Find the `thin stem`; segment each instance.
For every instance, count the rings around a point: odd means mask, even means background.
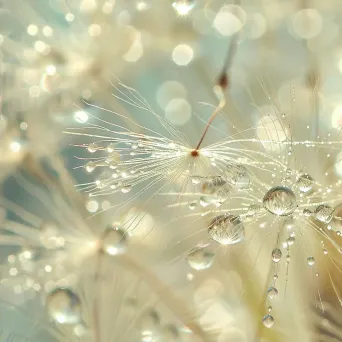
[[[207,123],[204,131],[198,144],[197,145],[195,150],[197,151],[200,147],[206,135],[211,124],[217,115],[224,107],[226,103],[226,101],[224,97],[220,102],[218,106],[212,114],[209,119]]]

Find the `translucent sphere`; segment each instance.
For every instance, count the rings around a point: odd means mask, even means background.
[[[308,257],[307,260],[307,262],[309,266],[313,266],[315,263],[315,258],[311,256],[312,257]]]
[[[109,226],[106,230],[104,234],[102,245],[102,250],[106,253],[110,255],[115,255],[122,254],[126,251],[127,245],[127,236],[125,232],[122,228],[118,227]]]
[[[342,231],[342,204],[340,204],[336,206],[334,210],[332,219],[331,224],[333,230],[336,231]]]
[[[278,216],[285,216],[289,215],[293,213],[297,207],[296,198],[292,190],[286,187],[278,186],[269,190],[264,197],[263,202],[265,209],[271,213]]]
[[[313,189],[314,182],[313,178],[309,175],[307,174],[303,174],[299,176],[297,180],[297,185],[300,191],[304,193],[308,192]]]
[[[274,324],[274,319],[272,315],[268,314],[265,317],[264,315],[262,322],[263,320],[263,325],[267,328],[272,328],[272,327]]]
[[[221,215],[216,217],[213,221],[209,227],[208,231],[212,239],[217,242],[224,245],[229,245],[238,243],[245,239],[245,232],[243,224],[239,217],[231,215]]]
[[[81,310],[80,301],[78,297],[74,292],[69,289],[65,288],[57,288],[48,295],[46,301],[46,305],[49,316],[55,321],[61,324],[77,324],[81,322]]]
[[[323,204],[323,205],[318,206],[315,211],[315,215],[316,219],[324,223],[328,223],[332,220],[333,216],[334,209],[332,207]]]
[[[281,250],[277,248],[275,248],[272,252],[272,261],[276,263],[277,263],[281,260],[282,254]]]
[[[278,290],[274,287],[270,287],[267,292],[267,296],[271,299],[272,299],[276,298],[278,294]]]
[[[210,268],[213,263],[214,258],[214,254],[206,249],[207,248],[199,248],[189,253],[186,259],[190,267],[196,270],[202,270]]]

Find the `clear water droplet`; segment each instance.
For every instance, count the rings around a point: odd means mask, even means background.
[[[272,328],[274,324],[274,319],[272,315],[268,314],[267,315],[263,317],[262,322],[263,320],[263,325],[267,328]]]
[[[90,153],[94,153],[99,149],[99,145],[95,142],[88,145],[88,150]]]
[[[190,267],[196,270],[204,270],[210,268],[213,263],[214,259],[214,253],[211,252],[204,247],[205,248],[199,248],[192,251],[188,254],[186,260]]]
[[[318,206],[315,211],[315,215],[316,219],[324,223],[328,223],[332,220],[334,209],[331,207],[327,205],[323,204],[323,205]]]
[[[46,306],[49,316],[56,322],[63,324],[77,324],[81,322],[81,308],[80,301],[78,297],[72,290],[65,288],[57,288],[48,294],[46,301]]]
[[[300,191],[304,193],[308,192],[313,189],[314,182],[313,178],[309,175],[307,174],[303,174],[299,176],[296,183]]]
[[[308,257],[307,260],[307,262],[309,266],[313,266],[315,263],[315,258],[311,256],[312,257]]]
[[[189,208],[190,210],[194,210],[196,208],[197,204],[197,202],[195,201],[193,201],[189,203]]]
[[[286,187],[277,186],[269,190],[264,197],[263,202],[265,209],[271,213],[278,216],[285,216],[289,215],[293,213],[297,207],[296,198],[292,190]]]
[[[229,245],[238,243],[244,240],[245,232],[243,224],[239,217],[231,215],[226,214],[222,215],[216,217],[210,225],[208,230],[209,234],[213,240],[221,244],[225,245]]]
[[[96,164],[95,162],[89,161],[86,165],[86,171],[90,173],[95,169],[97,165]]]
[[[109,226],[104,233],[102,244],[102,250],[106,253],[110,255],[117,255],[122,254],[126,251],[127,245],[127,236],[125,231],[121,227],[117,227]]]
[[[278,295],[278,291],[275,287],[271,287],[267,290],[267,294],[268,298],[273,299],[277,297]]]
[[[114,152],[116,148],[116,144],[115,143],[111,143],[106,147],[106,151],[109,153],[110,153]]]
[[[282,253],[280,249],[276,248],[272,251],[272,261],[276,263],[277,263],[281,260],[282,256]]]

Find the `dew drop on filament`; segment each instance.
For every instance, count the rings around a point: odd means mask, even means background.
[[[280,249],[277,248],[273,250],[272,253],[272,261],[276,263],[277,263],[281,260],[282,256],[282,253]]]
[[[214,258],[214,254],[204,248],[198,248],[188,254],[186,259],[190,267],[196,270],[204,270],[210,268],[213,263]]]
[[[208,232],[212,239],[220,244],[225,245],[229,245],[238,243],[242,241],[245,236],[245,232],[243,224],[239,217],[231,215],[226,214],[222,215],[216,217],[213,221],[209,227]]]
[[[262,322],[263,320],[263,325],[267,328],[272,328],[274,324],[274,319],[272,315],[268,314],[264,316]]]
[[[278,186],[269,190],[264,197],[263,202],[265,209],[271,213],[278,216],[286,216],[290,215],[294,212],[297,207],[296,198],[292,190],[286,187]]]
[[[61,324],[76,324],[80,323],[81,319],[81,309],[80,300],[76,294],[71,290],[67,288],[58,288],[49,293],[46,299],[46,306],[49,314],[52,319],[57,322]]]

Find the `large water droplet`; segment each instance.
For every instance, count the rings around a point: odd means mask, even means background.
[[[225,245],[229,245],[238,243],[242,241],[245,236],[245,232],[243,224],[239,217],[231,215],[226,214],[222,215],[216,217],[213,221],[209,227],[208,231],[212,239],[221,244]]]
[[[81,312],[80,301],[78,297],[74,292],[69,289],[65,288],[57,288],[49,294],[46,299],[46,305],[48,313],[52,319],[61,324],[75,324],[80,323],[81,319]]]
[[[296,198],[292,190],[286,187],[277,186],[269,190],[264,197],[263,202],[265,209],[271,213],[278,216],[285,216],[289,215],[293,213],[297,207]]]
[[[299,176],[296,183],[300,191],[304,193],[309,192],[313,187],[314,181],[312,177],[310,175],[306,174],[303,174]]]
[[[126,251],[127,243],[127,236],[125,232],[122,228],[118,227],[109,226],[106,230],[104,234],[102,245],[102,247],[103,251],[110,255],[115,255],[122,254]]]
[[[328,223],[332,220],[334,209],[331,207],[327,205],[323,204],[323,205],[318,206],[315,211],[315,215],[316,219],[324,223]]]
[[[268,314],[264,316],[262,321],[263,321],[264,326],[267,328],[272,328],[274,324],[274,319],[272,315]]]
[[[213,263],[214,258],[214,254],[208,250],[204,247],[205,248],[200,248],[196,249],[188,254],[187,258],[186,258],[188,263],[193,269],[198,270],[202,270],[210,268]]]
[[[272,252],[272,261],[277,263],[281,260],[282,254],[281,250],[277,248],[275,248]]]

